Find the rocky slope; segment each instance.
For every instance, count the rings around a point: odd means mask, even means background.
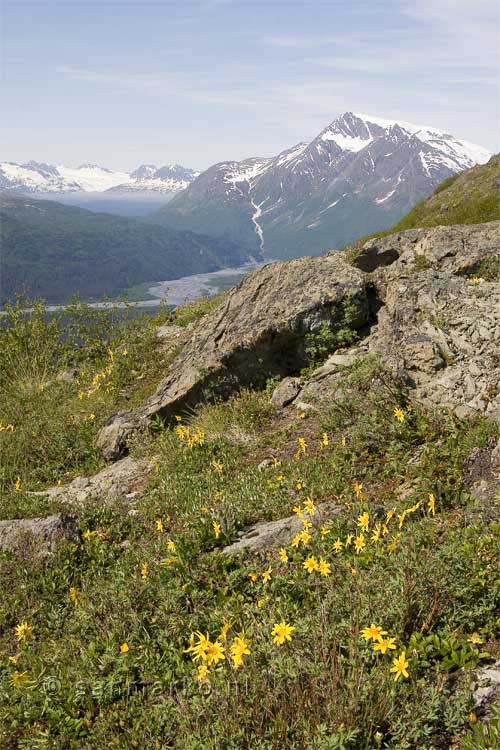
[[[486,281],[481,278],[481,269],[500,260],[500,221],[489,224],[413,230],[368,242],[354,258],[347,252],[268,265],[246,278],[213,313],[202,320],[170,367],[167,376],[150,399],[138,410],[117,414],[101,431],[99,444],[106,459],[115,459],[126,452],[127,437],[157,415],[168,421],[174,414],[214,397],[226,396],[244,386],[257,386],[269,378],[298,374],[306,362],[305,351],[308,338],[325,335],[325,328],[336,342],[345,329],[358,334],[367,353],[376,353],[385,367],[409,385],[416,399],[429,405],[458,409],[461,415],[476,412],[500,419],[500,280]],[[332,383],[325,381],[323,387],[333,389]]]
[[[480,147],[467,143],[436,129],[346,112],[331,123],[309,143],[300,143],[269,159],[252,158],[241,162],[222,162],[203,172],[190,186],[154,215],[154,220],[174,227],[229,237],[250,247],[263,249],[268,258],[287,258],[321,253],[332,247],[340,247],[370,232],[387,228],[413,207],[418,200],[429,195],[444,179],[475,164],[487,161],[491,154]]]

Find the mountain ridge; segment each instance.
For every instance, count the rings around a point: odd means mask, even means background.
[[[178,164],[168,164],[161,167],[144,163],[131,172],[114,171],[93,163],[83,163],[73,169],[62,164],[55,165],[31,160],[22,164],[14,162],[0,162],[0,189],[32,194],[73,193],[117,193],[146,192],[159,193],[168,196],[185,188],[200,174],[194,170]]]
[[[221,162],[204,171],[183,191],[152,215],[152,220],[181,229],[190,229],[245,242],[251,247],[263,248],[268,257],[282,258],[321,253],[335,245],[342,246],[367,233],[386,228],[399,219],[422,198],[430,194],[443,179],[480,161],[486,161],[491,155],[486,149],[469,143],[437,129],[346,112],[334,120],[309,143],[299,143],[273,157]]]

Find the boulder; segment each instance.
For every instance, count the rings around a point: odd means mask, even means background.
[[[290,404],[299,394],[301,390],[301,379],[298,377],[289,377],[283,379],[275,389],[270,400],[277,408],[283,408]]]
[[[345,312],[344,305],[348,302],[356,311],[349,324],[354,328],[362,328],[369,321],[370,307],[363,273],[349,264],[343,253],[270,264],[249,275],[229,294],[218,308],[201,319],[193,329],[190,339],[170,365],[167,376],[160,384],[155,394],[135,413],[121,412],[109,421],[99,435],[98,444],[105,458],[110,461],[124,455],[130,434],[138,425],[144,426],[155,414],[167,422],[180,412],[208,400],[227,397],[242,387],[261,386],[271,377],[284,377],[297,374],[307,362],[305,335],[321,329],[324,324],[333,326],[342,323]]]
[[[131,410],[129,411],[120,411],[111,417],[100,430],[97,439],[97,446],[106,461],[116,461],[124,456],[128,453],[128,448],[131,437],[134,433],[141,430],[142,426],[140,416]]]
[[[472,269],[485,258],[498,254],[500,246],[500,221],[482,224],[443,226],[428,228],[412,229],[367,241],[353,261],[354,266],[366,272],[372,272],[379,268],[391,267],[391,276],[420,269],[431,268],[454,274],[461,274]]]
[[[138,459],[127,457],[107,467],[92,477],[78,477],[65,486],[56,486],[33,494],[46,495],[61,502],[73,505],[81,505],[93,499],[97,499],[102,504],[108,504],[120,499],[132,500],[143,490],[154,467],[153,462],[148,459]]]
[[[21,556],[31,553],[36,557],[44,557],[54,551],[58,541],[64,538],[75,542],[79,542],[80,536],[75,516],[56,514],[49,517],[0,521],[0,549],[12,551]]]
[[[244,553],[256,553],[265,551],[270,548],[288,545],[297,533],[301,531],[303,527],[302,521],[296,514],[274,521],[257,523],[245,532],[238,541],[222,550],[223,555],[232,556]],[[314,528],[319,528],[325,521],[334,516],[340,514],[345,511],[341,506],[330,503],[318,504],[315,514],[310,519]]]

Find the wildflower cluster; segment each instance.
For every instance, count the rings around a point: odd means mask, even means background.
[[[238,634],[229,646],[227,636],[232,624],[225,622],[219,635],[214,641],[211,641],[207,632],[205,636],[201,631],[194,631],[190,636],[189,647],[183,652],[192,654],[192,659],[195,664],[198,664],[197,675],[199,681],[204,681],[208,678],[210,668],[218,665],[218,663],[226,660],[226,650],[229,649],[229,657],[235,670],[242,666],[244,657],[251,654],[250,645],[250,641],[246,639],[243,633]]]
[[[0,421],[0,433],[4,431],[9,432],[14,432],[14,426],[12,423],[4,424]]]
[[[175,429],[175,431],[180,442],[190,448],[202,446],[205,441],[205,434],[203,430],[193,430],[188,426],[179,424]]]
[[[90,398],[99,390],[105,386],[108,391],[110,388],[109,380],[113,372],[115,365],[115,355],[111,349],[108,349],[108,359],[105,367],[94,375],[88,387],[80,390],[78,395],[80,400],[86,398]]]

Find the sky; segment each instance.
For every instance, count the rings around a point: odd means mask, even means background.
[[[2,114],[0,126],[0,160],[23,162],[31,159],[74,167],[86,161],[129,172],[143,162],[159,165],[174,162],[201,170],[220,160],[272,155],[300,141],[310,141],[342,111],[355,111],[437,127],[467,140],[500,152],[499,91],[499,2],[493,0],[183,0],[4,0],[1,24]]]

